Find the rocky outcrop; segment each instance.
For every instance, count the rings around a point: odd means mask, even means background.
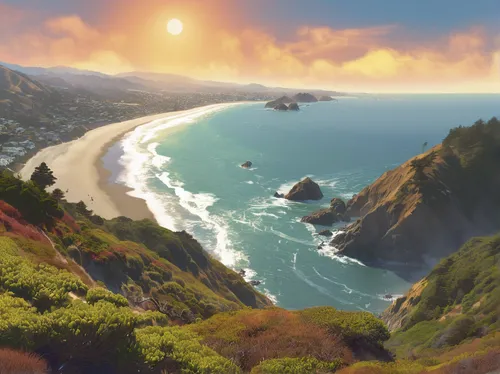
[[[288,194],[284,195],[286,199],[296,201],[315,200],[319,200],[323,198],[323,195],[320,188],[318,184],[314,182],[311,178],[307,177],[301,181],[294,185]]]
[[[302,217],[301,222],[313,224],[317,225],[330,226],[336,223],[342,221],[347,222],[351,219],[346,215],[346,205],[342,200],[338,198],[331,199],[330,207],[320,210],[315,212],[310,215]]]
[[[247,161],[240,166],[243,168],[250,168],[252,167],[252,163],[251,161]]]
[[[326,229],[327,230],[323,230],[319,232],[318,231],[318,235],[322,236],[331,237],[333,234],[330,230]]]
[[[336,101],[336,99],[335,99],[330,96],[329,96],[323,95],[325,96],[322,96],[317,100],[321,102],[330,101]]]
[[[274,110],[281,111],[288,111],[288,106],[286,104],[282,103],[274,107]]]
[[[278,105],[283,104],[289,104],[295,101],[291,98],[287,96],[284,96],[269,102],[265,104],[265,108],[271,108],[273,109],[277,107]]]
[[[343,215],[346,213],[346,205],[344,201],[338,198],[333,198],[330,203],[330,209],[333,211],[338,214]]]
[[[276,198],[284,198],[285,196],[283,193],[275,192],[273,196]]]
[[[472,236],[490,234],[500,228],[500,199],[494,191],[500,189],[500,168],[497,163],[488,163],[488,170],[484,167],[486,161],[469,161],[478,163],[476,167],[463,166],[464,155],[449,147],[438,146],[410,160],[393,170],[386,172],[374,183],[364,189],[347,204],[347,215],[361,217],[357,221],[349,226],[345,232],[336,236],[331,243],[340,253],[375,266],[390,267],[390,264],[420,266],[428,268],[440,259],[455,251]],[[400,274],[410,277],[408,271]]]
[[[407,323],[414,308],[420,300],[422,292],[427,285],[427,279],[424,279],[414,284],[408,293],[404,296],[398,298],[382,313],[381,318],[386,324],[391,332],[402,327]]]
[[[317,102],[318,100],[316,97],[311,94],[307,93],[298,93],[292,97],[293,101],[300,103],[306,103]]]
[[[290,103],[288,107],[288,110],[297,111],[301,110],[300,109],[298,104],[296,103]]]
[[[313,224],[317,225],[330,226],[339,221],[340,220],[337,214],[328,208],[314,212],[310,215],[302,217],[301,222]]]

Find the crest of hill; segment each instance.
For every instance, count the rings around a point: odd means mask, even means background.
[[[54,91],[37,81],[21,73],[12,70],[0,65],[0,110],[21,111],[38,109],[53,99],[57,95]]]

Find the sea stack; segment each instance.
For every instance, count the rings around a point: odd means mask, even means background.
[[[319,101],[323,102],[330,101],[335,101],[337,100],[333,98],[330,96],[324,95],[319,98]]]
[[[250,168],[252,167],[252,163],[251,161],[247,161],[240,166],[243,168]]]
[[[299,111],[300,109],[298,104],[294,102],[295,103],[290,103],[288,107],[288,110],[295,111]]]
[[[283,104],[289,104],[295,101],[291,98],[287,96],[283,96],[275,100],[269,102],[265,104],[265,108],[268,108],[275,109],[278,105]]]
[[[293,101],[297,102],[298,103],[306,103],[317,102],[318,100],[316,97],[311,94],[307,93],[298,93],[292,97]]]
[[[289,200],[296,201],[315,200],[319,200],[323,198],[323,195],[320,188],[318,184],[314,182],[311,178],[307,177],[301,181],[294,185],[288,194],[285,195],[285,198]]]

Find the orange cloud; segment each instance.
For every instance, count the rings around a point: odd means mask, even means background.
[[[76,15],[53,18],[21,31],[0,36],[0,60],[28,65],[54,66],[65,65],[111,73],[117,73],[136,69],[183,74],[205,79],[253,81],[277,85],[311,86],[343,90],[368,91],[500,91],[500,39],[479,28],[459,31],[432,41],[396,45],[395,37],[401,39],[405,31],[401,26],[393,25],[363,28],[333,29],[326,27],[302,26],[285,40],[280,40],[267,31],[235,24],[235,19],[243,25],[242,19],[224,17],[214,9],[217,19],[208,16],[213,9],[185,8],[180,1],[174,13],[166,8],[141,8],[132,3],[105,23],[90,26]],[[178,37],[167,35],[164,24],[173,14],[179,14],[185,25],[185,32]],[[0,20],[9,18],[11,23],[22,18],[23,13],[13,7],[8,10],[14,17],[5,17],[6,8],[0,4]],[[163,7],[162,2],[158,2],[156,7]]]

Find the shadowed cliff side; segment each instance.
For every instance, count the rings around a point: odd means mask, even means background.
[[[332,244],[344,255],[358,259],[372,265],[393,269],[411,281],[420,276],[420,271],[433,265],[440,259],[452,253],[472,236],[493,234],[500,226],[500,197],[497,192],[500,185],[500,122],[494,117],[487,124],[480,120],[472,126],[453,129],[442,144],[386,173],[371,185],[364,189],[348,203],[348,215],[361,217],[345,231],[333,239]]]

